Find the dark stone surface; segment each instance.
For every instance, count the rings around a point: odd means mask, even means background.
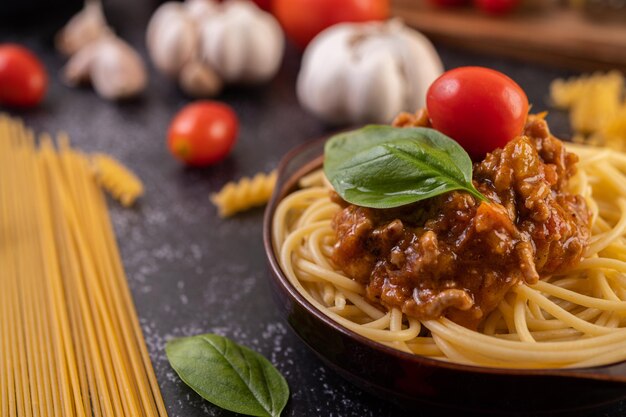
[[[186,169],[171,158],[165,147],[165,131],[173,114],[189,101],[170,83],[151,69],[149,88],[142,98],[129,103],[113,104],[100,99],[89,88],[74,90],[60,84],[58,74],[65,60],[52,49],[51,36],[68,15],[62,9],[44,16],[33,14],[27,19],[11,21],[0,29],[0,42],[15,41],[28,45],[43,59],[50,75],[50,89],[43,106],[33,111],[10,113],[21,115],[29,125],[40,131],[68,131],[76,146],[86,151],[102,151],[113,155],[134,170],[146,183],[146,195],[135,209],[123,209],[114,203],[110,205],[130,285],[169,413],[173,417],[214,416],[233,415],[205,402],[178,379],[167,363],[163,349],[165,341],[173,337],[209,332],[225,335],[266,355],[286,377],[292,393],[284,416],[391,416],[414,415],[369,395],[349,384],[324,366],[295,335],[278,315],[267,284],[268,273],[261,240],[262,208],[225,220],[220,219],[207,197],[229,180],[272,169],[289,149],[329,130],[300,108],[295,97],[294,85],[299,63],[299,54],[289,48],[279,75],[266,86],[249,89],[230,88],[219,98],[234,107],[240,119],[241,130],[236,149],[226,161],[208,169]],[[522,85],[537,111],[548,109],[548,85],[552,79],[569,73],[510,61],[483,57],[441,48],[440,52],[447,68],[463,65],[484,65],[503,71]],[[129,40],[145,58],[144,29],[156,2],[113,0],[104,3],[111,24],[121,36]],[[554,132],[565,137],[569,134],[566,115],[553,111],[549,117]],[[623,402],[593,416],[620,416],[626,414],[626,406]]]

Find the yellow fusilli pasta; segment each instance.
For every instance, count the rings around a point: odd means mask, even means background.
[[[144,191],[143,185],[140,179],[133,173],[119,162],[107,155],[103,154],[93,154],[91,158],[97,180],[101,187],[124,206],[127,207],[133,204],[137,198],[143,195]]]
[[[575,141],[598,145],[602,145],[619,150],[626,150],[626,103],[623,98],[625,81],[622,74],[617,71],[606,73],[598,73],[571,78],[567,80],[557,79],[551,84],[550,91],[552,101],[556,107],[570,110],[570,123],[575,132]]]
[[[258,173],[252,178],[245,177],[236,182],[229,182],[217,193],[212,194],[210,198],[212,202],[218,209],[220,217],[227,217],[250,208],[263,205],[269,200],[274,189],[276,181],[276,171],[273,171],[268,174],[262,173]]]
[[[608,147],[622,151],[626,151],[626,101],[618,111],[615,117],[611,120],[600,130],[600,134],[602,135],[603,141]]]

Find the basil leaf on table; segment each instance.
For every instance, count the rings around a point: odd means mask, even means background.
[[[485,197],[475,189],[472,183],[472,162],[469,156],[457,142],[436,130],[428,128],[400,128],[378,125],[372,125],[356,130],[339,134],[331,138],[325,145],[324,170],[327,177],[339,195],[346,201],[356,205],[375,208],[392,208],[412,203],[455,190],[464,190],[480,200],[486,201]]]
[[[224,337],[213,334],[205,334],[172,340],[167,343],[166,352],[169,362],[180,378],[203,398],[220,407],[238,413],[261,417],[278,417],[286,405],[289,395],[289,388],[284,378],[265,357]]]

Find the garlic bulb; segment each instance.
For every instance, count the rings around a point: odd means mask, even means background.
[[[173,2],[166,2],[157,9],[150,21],[147,32],[147,44],[149,54],[157,69],[164,73],[177,79],[182,88],[190,95],[199,96],[215,94],[219,91],[216,76],[221,82],[232,83],[257,83],[265,81],[275,75],[281,62],[284,46],[284,39],[277,21],[269,14],[263,11],[250,1],[232,0],[219,4],[212,0],[188,0],[183,3]]]
[[[332,26],[318,35],[306,49],[297,82],[297,92],[300,103],[308,110],[323,120],[333,124],[370,122],[387,123],[400,111],[411,111],[424,106],[426,92],[431,83],[443,72],[443,65],[432,44],[421,34],[404,26],[398,19],[386,22],[348,23]]]
[[[185,64],[193,59],[197,51],[199,38],[194,20],[183,3],[175,2],[166,2],[156,10],[149,23],[147,31],[147,45],[150,56],[156,68],[168,76],[177,76]]]
[[[259,83],[267,81],[275,75],[281,62],[284,48],[284,37],[279,25],[273,16],[263,11],[250,1],[238,0],[230,0],[222,5],[219,12],[202,20],[200,27],[201,45],[201,55],[218,73],[227,83]]]
[[[124,41],[113,35],[107,35],[85,46],[70,58],[63,72],[65,80],[69,85],[76,85],[83,82],[90,82],[98,94],[105,98],[114,100],[128,98],[143,92],[147,82],[146,70],[138,53]]]
[[[87,44],[110,32],[110,30],[107,26],[102,9],[101,3],[96,0],[88,0],[83,9],[69,20],[68,22],[55,37],[55,44],[57,49],[66,56],[71,56]]]

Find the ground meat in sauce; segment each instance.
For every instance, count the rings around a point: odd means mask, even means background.
[[[541,116],[530,116],[523,134],[474,165],[474,186],[493,202],[478,204],[468,193],[452,192],[407,206],[382,210],[360,207],[346,203],[333,193],[332,198],[342,206],[332,222],[337,239],[332,258],[336,265],[350,277],[365,285],[368,298],[389,308],[396,307],[408,315],[424,320],[444,316],[469,328],[475,328],[486,315],[493,310],[511,287],[520,282],[534,283],[541,277],[564,271],[579,262],[589,239],[590,214],[583,198],[567,191],[568,180],[575,172],[576,156],[567,152],[559,140],[550,135],[547,125]],[[413,115],[401,114],[393,123],[397,126],[428,126],[428,117],[424,110]]]

